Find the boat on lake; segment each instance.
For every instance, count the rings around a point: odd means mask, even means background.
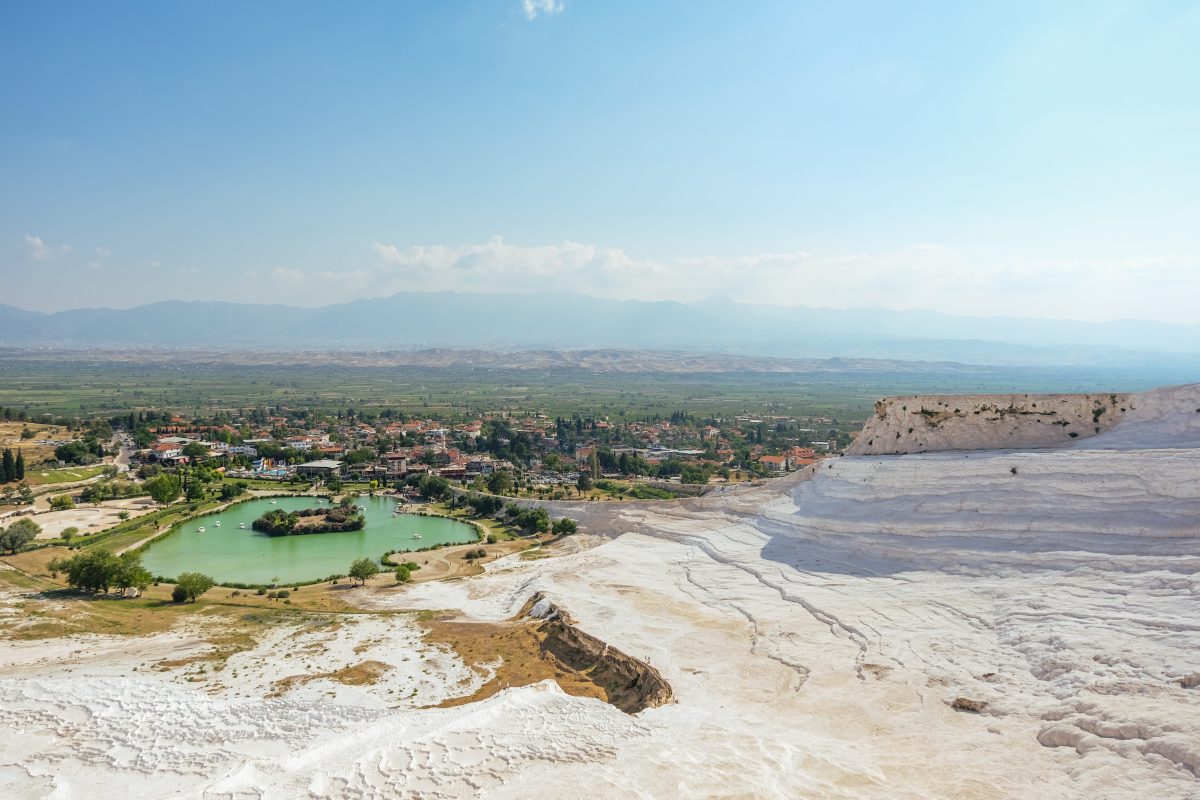
[[[415,532],[411,534],[411,538],[414,539],[421,539],[423,538],[421,533],[419,532]]]
[[[204,526],[200,526],[198,529],[198,532],[201,533],[205,532],[205,530],[206,530]]]
[[[221,522],[222,521],[218,520],[214,522],[215,527],[219,527],[221,526]]]

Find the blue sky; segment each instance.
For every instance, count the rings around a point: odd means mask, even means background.
[[[248,299],[314,305],[406,290],[524,291],[550,288],[617,297],[696,299],[711,295],[785,304],[887,307],[1093,319],[1131,317],[1200,323],[1200,6],[1194,3],[1014,2],[957,3],[623,2],[616,0],[480,0],[463,2],[247,3],[7,3],[0,13],[0,302],[44,310],[85,305],[128,306],[159,299]]]

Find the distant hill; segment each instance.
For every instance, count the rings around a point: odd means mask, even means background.
[[[719,298],[694,303],[605,300],[567,293],[508,295],[444,292],[401,294],[315,308],[221,302],[166,301],[123,310],[82,309],[46,314],[0,305],[0,346],[119,347],[135,346],[305,349],[542,348],[627,348],[811,358],[845,357],[940,361],[1005,365],[1167,364],[1200,368],[1200,327],[1137,321],[1096,323],[1022,318],[976,318],[934,312],[873,309],[833,309],[742,304]]]

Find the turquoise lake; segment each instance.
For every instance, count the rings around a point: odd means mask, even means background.
[[[478,537],[474,526],[443,518],[402,514],[394,516],[395,499],[360,497],[356,501],[367,517],[364,530],[274,537],[250,529],[251,522],[270,509],[295,510],[329,505],[328,499],[309,497],[283,497],[248,501],[182,524],[152,545],[142,554],[144,566],[155,576],[173,577],[183,572],[203,572],[219,582],[266,584],[277,578],[280,584],[314,582],[332,574],[346,574],[352,561],[365,556],[375,561],[387,550],[415,550],[437,544],[472,542]]]

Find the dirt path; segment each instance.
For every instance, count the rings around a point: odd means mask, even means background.
[[[515,539],[487,545],[480,541],[422,552],[401,552],[392,554],[388,559],[394,564],[412,561],[420,565],[420,569],[413,573],[413,580],[420,582],[470,576],[483,573],[483,564],[496,559],[525,549],[530,541],[519,539]],[[468,551],[482,549],[487,553],[486,557],[469,561],[463,558]]]

